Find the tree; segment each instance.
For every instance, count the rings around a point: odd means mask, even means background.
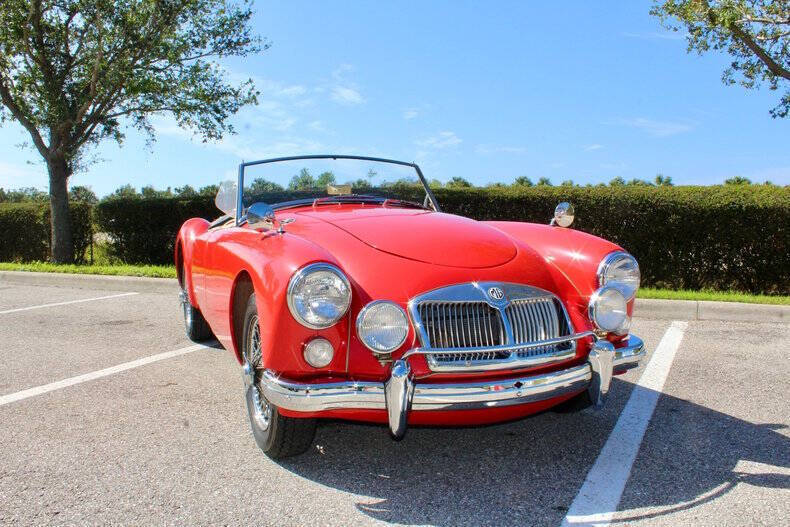
[[[257,94],[251,80],[233,84],[228,73],[215,62],[217,57],[244,56],[266,47],[250,30],[251,7],[248,0],[237,5],[225,0],[2,0],[0,10],[0,121],[13,120],[25,128],[48,169],[53,261],[69,262],[74,255],[67,197],[68,179],[74,172],[85,167],[88,148],[108,138],[121,143],[127,126],[137,128],[154,140],[154,129],[149,120],[152,114],[168,114],[181,126],[189,128],[205,140],[218,139],[234,131],[228,120],[241,106],[256,102]]]
[[[198,196],[198,192],[190,185],[187,184],[182,187],[175,187],[174,192],[176,197],[185,199],[189,198],[193,198]]]
[[[540,177],[537,183],[537,186],[552,186],[552,184],[549,178],[545,177]]]
[[[39,189],[32,187],[25,187],[27,188],[12,189],[2,192],[4,199],[0,199],[0,201],[5,201],[13,203],[32,202],[45,202],[47,198],[47,194]]]
[[[663,24],[674,31],[685,30],[687,36],[688,52],[696,51],[699,55],[710,50],[724,50],[732,56],[730,66],[723,72],[722,81],[729,85],[738,83],[748,89],[758,88],[765,82],[772,91],[784,86],[784,92],[777,106],[770,111],[772,117],[786,117],[790,111],[790,6],[786,0],[667,0],[657,2],[651,9],[651,14],[660,18]]]
[[[165,190],[158,190],[150,185],[142,187],[140,193],[144,199],[161,198],[165,198],[172,197],[172,192],[170,186]]]
[[[324,188],[328,185],[336,185],[336,180],[334,174],[330,171],[325,171],[318,176],[316,180],[316,185],[320,188]]]
[[[133,186],[129,184],[125,184],[117,189],[107,197],[112,198],[135,198],[140,197],[136,190]]]
[[[636,178],[632,178],[627,184],[627,185],[632,186],[653,186],[653,184],[647,181]]]
[[[316,183],[308,168],[302,168],[298,174],[292,177],[289,183],[288,188],[291,190],[307,190],[315,187]]]
[[[521,186],[532,187],[533,183],[531,179],[525,176],[520,176],[515,179],[513,184],[516,185]]]
[[[252,183],[249,189],[250,193],[256,195],[275,192],[281,192],[284,190],[282,186],[274,182],[261,178],[256,178]],[[217,190],[213,192],[216,194]]]
[[[96,195],[89,186],[81,186],[77,185],[72,187],[69,191],[69,200],[71,201],[85,203],[92,205],[98,204],[98,199]]]
[[[472,187],[472,184],[467,180],[459,176],[454,176],[447,182],[446,187],[451,188],[467,188]]]
[[[363,178],[358,179],[349,183],[352,187],[352,191],[364,190],[368,190],[373,188],[371,184],[368,180]]]
[[[749,185],[752,183],[750,179],[742,176],[735,176],[725,180],[724,185]]]
[[[618,176],[609,181],[609,186],[622,186],[627,185],[625,181],[622,177]]]
[[[665,176],[659,173],[656,176],[654,180],[656,186],[673,186],[674,184],[672,180],[671,176]]]
[[[574,180],[564,180],[563,182],[562,180],[561,186],[570,187],[576,186],[575,185],[573,181]]]
[[[198,192],[200,196],[208,196],[215,197],[218,192],[219,186],[215,184],[211,184],[213,185],[208,185],[200,188]]]

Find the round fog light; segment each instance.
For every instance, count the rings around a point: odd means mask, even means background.
[[[621,332],[627,328],[630,321],[627,312],[627,302],[621,291],[613,286],[604,286],[593,293],[590,300],[589,307],[589,314],[592,321],[600,330],[607,332]]]
[[[306,343],[303,354],[306,361],[312,366],[316,368],[322,368],[328,365],[332,360],[334,353],[333,347],[329,341],[323,338],[316,338]]]

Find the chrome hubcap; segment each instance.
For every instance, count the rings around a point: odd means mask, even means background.
[[[243,371],[245,386],[247,390],[251,392],[252,412],[252,418],[260,429],[265,430],[270,426],[272,415],[272,407],[262,395],[258,386],[259,370],[261,363],[261,342],[259,325],[257,316],[252,316],[248,324],[247,339],[244,348],[244,358],[245,362]]]

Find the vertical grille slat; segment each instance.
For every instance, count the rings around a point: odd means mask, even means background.
[[[420,318],[419,322],[422,326],[423,346],[430,349],[445,348],[467,349],[472,348],[486,348],[508,344],[503,317],[506,317],[512,330],[513,344],[526,344],[553,338],[570,335],[572,330],[568,323],[563,304],[554,296],[546,293],[542,295],[511,299],[506,307],[499,309],[482,300],[426,300],[417,304],[414,315]],[[575,345],[572,341],[552,345],[517,349],[513,351],[501,352],[483,350],[470,354],[455,353],[449,352],[431,356],[430,360],[439,364],[451,364],[463,367],[482,361],[506,360],[512,357],[524,358],[551,355],[570,349]]]

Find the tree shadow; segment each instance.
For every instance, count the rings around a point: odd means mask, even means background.
[[[601,413],[586,411],[575,414],[557,414],[550,411],[521,421],[494,426],[458,429],[434,428],[411,428],[403,442],[391,442],[384,427],[347,423],[328,422],[319,428],[315,451],[282,463],[287,470],[328,487],[360,495],[356,508],[376,520],[405,524],[427,524],[438,525],[479,524],[556,525],[561,521],[616,421],[632,389],[632,384],[615,378],[613,385],[614,400]],[[785,473],[790,466],[790,439],[777,432],[786,425],[752,423],[670,396],[662,394],[631,475],[629,486],[638,484],[639,492],[625,493],[619,509],[664,508],[662,512],[652,511],[626,519],[631,520],[665,514],[717,499],[740,482],[763,487],[790,489],[790,476],[762,472],[753,463],[748,474],[738,471],[745,460],[781,468]]]

